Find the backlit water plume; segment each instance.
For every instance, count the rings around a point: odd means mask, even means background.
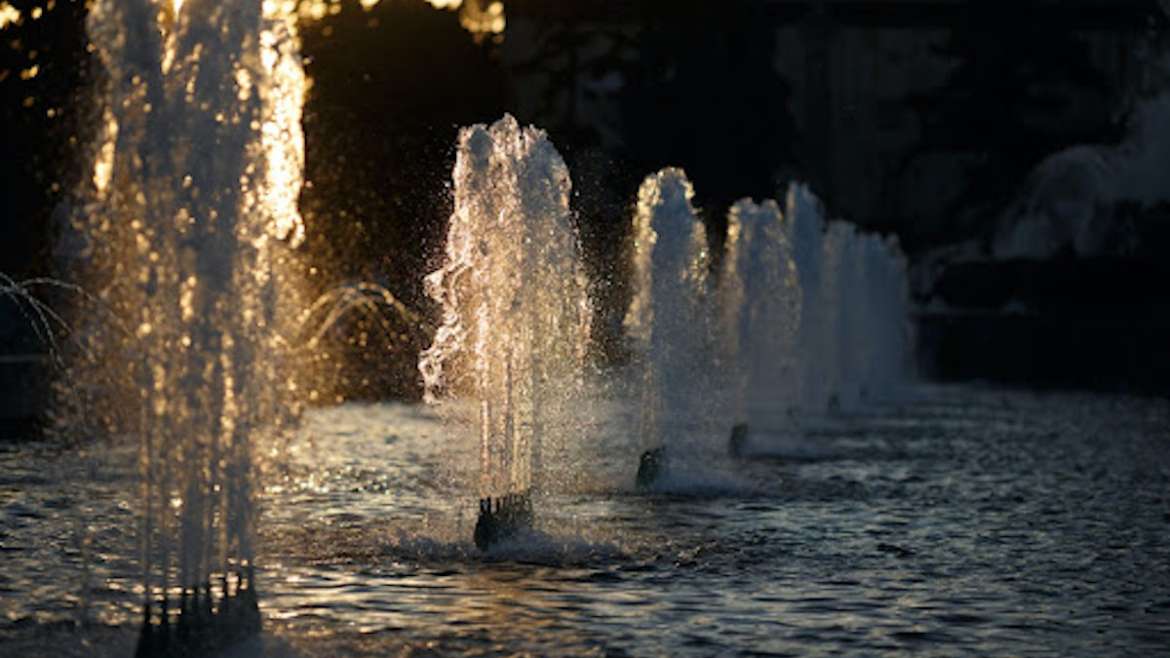
[[[643,447],[655,447],[679,435],[694,415],[700,397],[708,393],[698,388],[696,383],[704,381],[704,356],[708,343],[707,301],[708,295],[708,255],[705,231],[692,206],[693,188],[682,169],[668,168],[646,178],[638,191],[638,202],[633,224],[633,297],[624,322],[641,370],[640,438]]]
[[[802,296],[795,346],[799,390],[793,400],[804,411],[816,414],[828,409],[852,409],[866,402],[898,400],[904,393],[912,371],[910,306],[905,257],[895,239],[861,232],[854,225],[840,221],[827,222],[821,203],[804,185],[792,184],[787,192],[785,225]]]
[[[292,335],[299,305],[291,250],[304,239],[304,227],[297,209],[304,163],[301,115],[305,88],[293,2],[230,0],[97,0],[91,9],[86,28],[103,71],[97,94],[102,120],[90,181],[80,195],[85,201],[71,220],[77,249],[70,272],[126,327],[117,328],[105,318],[82,316],[81,339],[94,358],[77,357],[60,395],[63,415],[84,414],[110,436],[130,435],[140,442],[142,580],[148,602],[169,596],[186,606],[201,591],[210,609],[212,580],[223,597],[229,594],[229,573],[250,570],[254,554],[256,473],[259,465],[296,421],[301,393],[292,366],[292,347],[282,337]]]
[[[720,330],[721,355],[726,369],[727,392],[731,397],[730,408],[735,420],[757,427],[776,423],[776,419],[764,418],[792,404],[799,389],[796,344],[801,312],[801,292],[798,273],[780,209],[775,201],[769,200],[759,204],[745,198],[733,205],[728,216],[728,230],[719,284]]]
[[[591,319],[591,310],[576,228],[569,205],[571,181],[565,164],[542,130],[521,127],[508,115],[490,127],[478,125],[460,131],[454,177],[455,208],[448,229],[444,264],[425,279],[426,291],[441,307],[442,317],[432,345],[421,354],[419,364],[429,402],[449,396],[473,402],[480,436],[481,496],[495,496],[539,488],[541,451],[575,437],[577,430],[569,421],[582,386]]]

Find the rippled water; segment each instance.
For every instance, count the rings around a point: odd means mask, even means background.
[[[808,423],[800,433],[764,438],[767,456],[746,463],[705,459],[689,465],[655,496],[631,493],[635,458],[623,433],[632,412],[614,407],[611,422],[581,429],[591,439],[558,455],[560,491],[539,503],[540,525],[533,535],[482,557],[470,543],[476,502],[469,493],[478,463],[468,438],[445,429],[426,408],[404,405],[347,406],[314,413],[288,464],[265,492],[260,583],[266,635],[239,653],[279,656],[488,655],[889,655],[915,651],[951,655],[1165,655],[1170,640],[1170,402],[1084,395],[1045,395],[964,388],[936,388],[915,405]],[[129,452],[111,448],[61,449],[29,444],[0,447],[0,655],[131,655],[135,637],[133,474]],[[74,625],[85,607],[90,624]]]

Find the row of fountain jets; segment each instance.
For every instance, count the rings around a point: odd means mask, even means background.
[[[747,450],[751,426],[783,431],[800,412],[823,413],[900,397],[911,365],[906,262],[895,240],[860,232],[848,222],[826,222],[820,204],[804,185],[790,186],[783,211],[777,202],[742,200],[731,207],[721,268],[714,274],[705,230],[692,204],[693,189],[682,169],[667,168],[647,178],[639,190],[632,231],[633,295],[624,324],[633,349],[634,403],[639,413],[633,441],[644,450],[637,482],[651,487],[684,445],[692,455],[714,428],[735,429],[734,452]],[[521,528],[506,519],[531,517],[531,491],[539,488],[544,448],[572,441],[582,424],[571,422],[585,398],[598,394],[587,360],[593,313],[572,210],[570,173],[544,132],[507,116],[492,126],[478,125],[460,132],[455,171],[455,209],[448,230],[444,265],[426,278],[426,290],[442,309],[442,321],[419,363],[429,402],[451,397],[476,401],[481,451],[481,514],[475,537],[505,538]],[[490,505],[492,496],[505,495],[503,507]],[[509,500],[528,514],[509,511]]]
[[[93,171],[63,229],[59,260],[87,292],[76,322],[76,346],[56,404],[61,425],[138,438],[141,491],[140,555],[145,613],[140,655],[175,655],[200,646],[189,633],[226,624],[247,630],[256,626],[254,578],[257,479],[292,432],[308,395],[298,375],[313,366],[315,341],[295,340],[319,305],[302,299],[300,244],[306,231],[297,209],[304,163],[301,115],[306,90],[295,15],[291,3],[207,0],[94,0],[86,29],[104,71],[95,88],[101,122],[92,148]],[[702,444],[710,426],[780,427],[799,411],[817,413],[896,395],[909,366],[905,261],[895,243],[828,221],[808,189],[793,185],[783,203],[742,201],[732,209],[721,271],[713,276],[710,249],[692,203],[692,188],[682,171],[668,168],[648,178],[639,192],[632,234],[633,296],[624,324],[635,355],[626,377],[636,415],[630,444],[655,456]],[[573,415],[594,390],[587,364],[594,314],[573,215],[569,171],[544,133],[509,118],[461,131],[455,172],[455,204],[442,267],[424,281],[443,313],[432,344],[418,362],[428,400],[471,399],[480,436],[482,537],[498,538],[532,521],[532,489],[539,489],[545,452],[580,437]],[[402,306],[385,292],[385,308]]]
[[[666,468],[666,449],[695,448],[694,424],[733,429],[733,449],[742,454],[748,427],[790,427],[794,414],[831,412],[900,396],[910,368],[905,260],[895,241],[861,233],[845,222],[825,222],[822,207],[805,186],[791,185],[784,202],[742,200],[731,207],[721,268],[713,274],[705,230],[692,204],[693,188],[681,169],[667,168],[647,178],[640,189],[632,230],[633,295],[624,324],[635,354],[631,369],[638,419],[630,437],[644,452],[638,475],[638,486],[650,487]],[[434,341],[418,360],[428,402],[466,398],[476,401],[481,452],[480,514],[474,538],[484,550],[529,528],[533,522],[532,493],[539,483],[542,445],[572,440],[570,419],[582,397],[598,393],[587,374],[593,311],[570,201],[571,184],[567,168],[544,132],[506,117],[490,127],[479,125],[461,131],[455,169],[455,210],[450,222],[443,266],[425,279],[426,289],[442,310]],[[255,595],[249,585],[236,586],[245,596],[229,594],[226,578],[216,607],[211,606],[213,575],[251,569],[253,520],[245,517],[250,478],[248,456],[242,454],[238,472],[224,475],[233,450],[246,449],[259,424],[251,421],[230,437],[214,432],[208,441],[179,439],[173,417],[166,424],[145,422],[145,462],[148,502],[183,486],[177,522],[170,510],[146,514],[146,560],[164,564],[147,577],[147,590],[173,591],[167,576],[178,559],[180,604],[171,606],[163,595],[152,617],[148,603],[141,646],[148,656],[181,642],[194,627],[222,625],[232,615],[254,617]],[[173,391],[192,392],[185,382],[155,385],[162,405]],[[221,321],[206,328],[230,341],[234,321]],[[220,423],[238,422],[226,406],[214,409]],[[236,383],[226,377],[216,380],[229,401]],[[187,420],[205,408],[180,402]],[[184,357],[205,365],[206,354],[189,350]],[[229,294],[231,286],[204,290],[202,295]],[[144,313],[159,299],[147,292]],[[176,549],[164,535],[179,531]],[[256,257],[254,250],[242,249],[236,257]],[[166,368],[152,373],[165,381]]]

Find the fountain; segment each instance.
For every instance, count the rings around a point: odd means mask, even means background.
[[[729,213],[728,230],[719,284],[720,326],[720,344],[722,357],[727,365],[722,374],[728,381],[724,389],[730,396],[730,412],[734,422],[729,451],[735,456],[743,455],[750,427],[776,428],[787,423],[787,412],[795,402],[797,378],[796,338],[802,313],[800,281],[780,208],[776,202],[769,200],[759,204],[745,199],[734,204]]]
[[[787,192],[787,236],[792,249],[802,301],[796,339],[798,362],[799,406],[807,412],[854,410],[864,402],[899,400],[910,374],[911,347],[906,261],[896,240],[865,234],[846,222],[826,222],[821,204],[805,185],[793,184]]]
[[[898,402],[905,399],[909,382],[912,376],[913,330],[910,320],[910,299],[906,259],[896,239],[867,234],[861,248],[861,262],[865,272],[860,278],[868,292],[864,314],[863,351],[863,379],[862,398],[869,402]]]
[[[543,131],[522,127],[509,115],[491,126],[477,125],[460,131],[455,169],[455,209],[450,220],[443,266],[425,278],[426,291],[441,307],[442,317],[432,345],[420,355],[419,366],[429,403],[447,397],[475,402],[480,442],[479,520],[474,537],[482,550],[521,531],[532,523],[532,495],[542,489],[541,451],[552,442],[564,441],[574,429],[567,421],[573,402],[580,399],[591,316],[577,235],[569,205],[571,184],[568,169]]]
[[[92,5],[86,28],[104,72],[97,89],[102,128],[94,152],[93,176],[80,195],[87,200],[71,217],[72,237],[82,245],[73,273],[117,322],[82,305],[76,324],[85,353],[74,354],[58,406],[61,424],[101,427],[109,437],[137,436],[141,485],[140,538],[144,605],[138,656],[161,656],[213,650],[259,631],[255,572],[256,478],[262,454],[272,451],[297,420],[298,391],[291,365],[293,348],[286,342],[298,307],[292,250],[302,241],[304,228],[296,207],[304,170],[301,113],[305,87],[292,4],[233,0],[100,0]]]
[[[805,185],[794,184],[789,186],[786,198],[786,208],[788,236],[798,274],[802,303],[797,335],[797,351],[799,355],[799,406],[806,409],[824,409],[830,395],[820,373],[821,362],[816,357],[829,351],[823,327],[826,321],[826,308],[822,301],[822,249],[824,225],[823,212],[817,199]]]
[[[667,465],[667,444],[685,440],[689,424],[704,405],[703,395],[708,392],[697,385],[708,340],[706,314],[708,253],[705,232],[692,207],[693,188],[682,170],[668,167],[647,178],[640,187],[633,229],[634,295],[625,319],[625,325],[641,368],[639,438],[645,451],[641,459],[636,482],[641,489],[647,487],[664,472]]]
[[[854,225],[834,220],[827,225],[824,237],[822,261],[825,267],[821,300],[826,306],[822,330],[829,341],[827,349],[819,355],[822,368],[822,376],[830,391],[825,408],[833,413],[855,408],[860,399],[861,380],[857,375],[859,345],[854,341],[859,314],[859,306],[865,298],[865,292],[860,286],[856,248],[859,235]]]
[[[823,260],[827,267],[821,297],[827,305],[823,328],[829,341],[821,355],[830,392],[825,406],[832,411],[851,411],[867,404],[900,400],[909,375],[910,347],[909,307],[905,260],[895,240],[887,241],[877,236],[859,232],[853,225],[842,222],[831,222],[826,230]]]

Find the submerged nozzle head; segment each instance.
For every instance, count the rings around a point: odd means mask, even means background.
[[[152,624],[152,616],[150,602],[145,602],[143,608],[143,621],[134,658],[151,658],[157,652],[156,645],[155,630]]]
[[[743,457],[746,450],[749,432],[748,424],[744,423],[738,423],[732,427],[729,442],[729,453],[732,457],[737,458]]]
[[[478,549],[486,551],[499,542],[531,528],[534,518],[530,491],[508,494],[495,498],[495,503],[493,507],[491,497],[480,500],[480,513],[474,531],[473,539]]]
[[[643,453],[640,458],[638,470],[636,476],[636,489],[641,490],[649,489],[662,475],[665,469],[665,463],[666,459],[665,446],[660,446]]]

